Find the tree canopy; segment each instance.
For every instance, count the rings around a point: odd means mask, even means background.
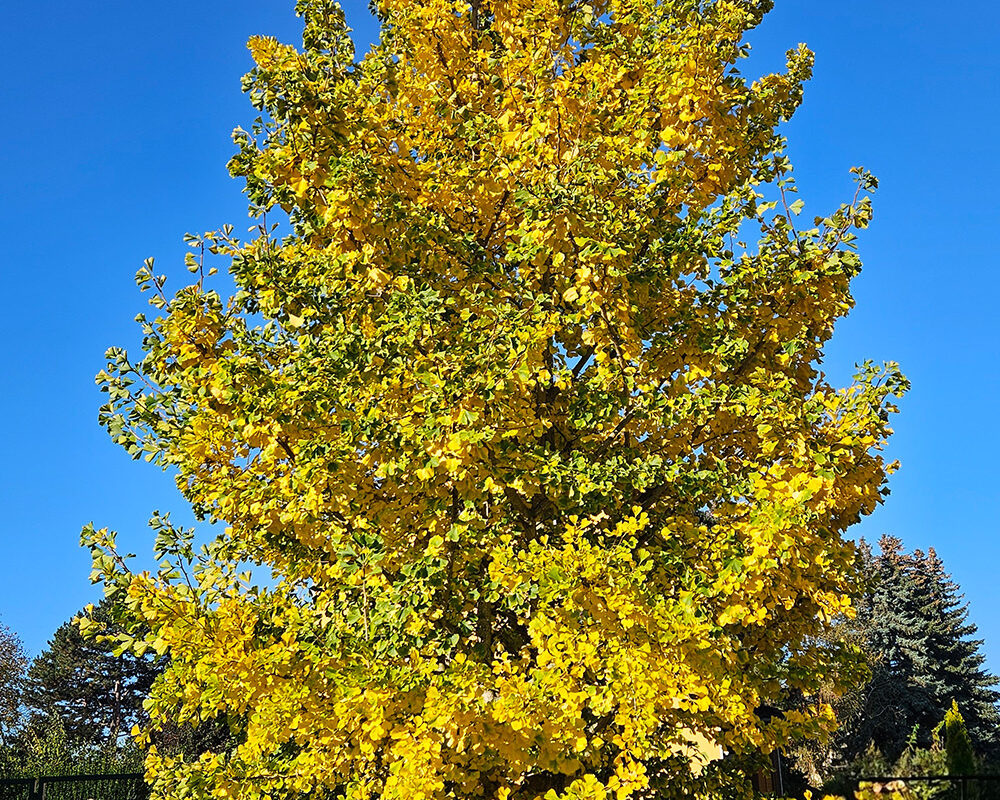
[[[904,381],[894,366],[865,365],[847,388],[832,386],[817,365],[835,322],[853,306],[849,282],[860,270],[854,235],[869,223],[874,179],[859,169],[856,198],[828,215],[803,219],[777,127],[796,110],[813,58],[804,46],[789,52],[787,71],[749,82],[736,69],[747,50],[742,38],[771,6],[762,0],[599,0],[593,3],[382,0],[376,4],[383,28],[379,44],[357,60],[339,7],[326,0],[299,0],[305,27],[300,50],[263,36],[249,42],[256,65],[244,84],[261,117],[250,131],[238,130],[231,172],[243,178],[260,225],[247,242],[230,228],[190,239],[193,283],[170,294],[150,261],[136,277],[158,312],[143,324],[143,357],[112,349],[100,381],[110,397],[100,416],[115,441],[171,471],[195,512],[221,532],[199,551],[193,533],[155,518],[158,572],[131,573],[105,530],[85,530],[101,581],[147,630],[131,644],[171,656],[150,697],[153,725],[226,716],[238,742],[231,751],[189,760],[152,751],[147,765],[158,796],[207,791],[249,798],[318,791],[348,798],[620,798],[746,788],[740,760],[830,727],[830,708],[812,700],[823,679],[850,680],[857,664],[848,647],[820,645],[820,634],[855,592],[854,548],[843,532],[881,501],[888,469],[879,452]],[[212,280],[220,264],[237,286],[227,298]],[[805,700],[780,714],[764,713],[792,694]],[[717,743],[716,757],[699,757],[698,736]],[[267,582],[243,570],[266,567]]]

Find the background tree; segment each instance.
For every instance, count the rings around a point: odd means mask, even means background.
[[[860,605],[859,623],[868,631],[866,645],[873,676],[863,691],[863,711],[856,721],[846,726],[844,738],[845,755],[848,761],[873,745],[892,762],[902,753],[911,730],[917,730],[917,744],[928,746],[933,728],[941,723],[952,704],[957,702],[975,749],[984,755],[994,752],[1000,733],[1000,720],[995,703],[1000,696],[993,688],[999,680],[985,670],[975,625],[968,621],[968,605],[963,603],[957,584],[948,575],[935,551],[906,553],[899,538],[883,536],[879,553],[870,557],[873,578],[870,601]]]
[[[11,629],[0,623],[0,747],[6,748],[21,719],[21,690],[27,661],[21,641]]]
[[[248,243],[223,232],[191,238],[193,283],[170,296],[150,263],[137,276],[159,314],[143,323],[145,355],[138,363],[114,348],[100,380],[110,396],[100,418],[125,449],[172,469],[197,515],[220,524],[217,538],[196,553],[192,535],[158,518],[155,551],[164,562],[157,574],[128,573],[107,531],[84,531],[99,570],[127,613],[149,628],[133,644],[171,657],[150,698],[154,726],[225,716],[238,738],[227,756],[147,761],[159,795],[330,792],[352,798],[593,798],[748,791],[741,760],[822,730],[832,722],[829,706],[812,702],[779,715],[761,712],[793,693],[810,698],[829,676],[850,674],[854,655],[822,637],[855,589],[854,548],[843,532],[882,499],[887,469],[879,454],[903,380],[894,367],[864,366],[848,389],[832,387],[816,366],[836,320],[851,308],[855,231],[869,224],[871,178],[859,170],[855,201],[803,225],[777,127],[796,109],[813,59],[805,47],[789,52],[787,72],[748,82],[738,73],[743,37],[770,5],[754,0],[422,2],[380,1],[381,43],[357,62],[340,9],[327,0],[302,0],[303,50],[261,36],[250,43],[256,66],[245,84],[262,117],[250,132],[239,131],[231,172],[244,178],[260,227]],[[225,300],[209,285],[215,254],[229,270],[238,290]],[[692,745],[700,734],[731,754],[721,760]],[[240,570],[262,564],[274,579],[262,584]],[[290,227],[280,240],[272,227],[287,211]]]
[[[957,704],[963,723],[976,749],[984,755],[994,755],[1000,742],[1000,715],[997,708],[1000,693],[996,689],[1000,679],[985,669],[985,655],[980,651],[984,640],[976,638],[977,626],[968,620],[969,606],[965,603],[959,585],[944,571],[943,562],[931,547],[925,555],[916,551],[918,584],[927,633],[926,654],[924,660],[925,682],[940,707],[948,708]]]
[[[71,619],[59,627],[43,652],[33,660],[27,673],[23,701],[32,718],[31,723],[38,731],[50,729],[52,718],[58,720],[58,727],[71,747],[114,747],[125,743],[131,728],[147,719],[141,705],[163,664],[150,656],[137,656],[128,652],[115,655],[115,641],[103,641],[82,636],[79,627]],[[93,610],[91,618],[95,624],[104,625],[111,622],[106,599]],[[114,635],[113,627],[105,631],[105,635]]]
[[[892,763],[901,756],[913,729],[919,731],[919,745],[927,745],[932,730],[942,717],[945,708],[939,707],[921,677],[920,670],[927,662],[921,655],[923,639],[927,635],[926,620],[921,619],[921,603],[917,596],[917,589],[911,557],[903,552],[900,540],[884,536],[880,543],[881,552],[876,556],[869,553],[870,594],[857,620],[867,633],[864,645],[872,672],[871,679],[862,691],[864,711],[841,733],[848,762],[873,746]]]

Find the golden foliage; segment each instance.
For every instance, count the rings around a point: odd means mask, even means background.
[[[291,216],[292,234],[278,239],[265,220],[250,242],[223,232],[193,239],[192,271],[205,273],[204,250],[225,259],[238,289],[226,300],[209,287],[207,275],[168,298],[150,264],[138,276],[161,315],[144,325],[146,356],[136,365],[117,349],[101,378],[112,397],[102,416],[116,441],[172,470],[196,513],[226,528],[199,556],[190,535],[157,518],[159,574],[125,572],[107,531],[86,531],[99,571],[151,633],[131,646],[170,653],[172,663],[149,700],[154,719],[204,720],[224,714],[238,735],[237,749],[186,762],[151,752],[147,766],[159,796],[261,797],[325,791],[351,798],[595,799],[746,790],[727,770],[742,757],[830,728],[830,707],[807,702],[773,716],[759,710],[813,694],[824,678],[852,675],[853,655],[814,638],[832,616],[850,612],[854,550],[843,531],[878,504],[887,472],[880,455],[892,399],[905,384],[894,368],[864,367],[854,386],[835,390],[815,367],[836,320],[853,305],[848,283],[859,269],[852,233],[871,218],[866,197],[801,230],[777,125],[793,113],[813,59],[804,46],[788,54],[788,72],[747,83],[734,69],[765,4],[743,0],[476,1],[383,0],[381,43],[356,63],[340,10],[324,0],[303,0],[304,50],[256,37],[247,89],[266,121],[236,137],[240,150],[231,165],[259,212],[280,208]],[[695,735],[718,742],[732,756],[694,775],[683,754]],[[248,565],[267,567],[275,580],[260,585],[238,571]]]

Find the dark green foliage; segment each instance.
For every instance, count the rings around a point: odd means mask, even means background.
[[[1000,680],[984,670],[985,656],[979,651],[983,640],[975,638],[977,627],[968,621],[968,605],[963,602],[959,588],[944,570],[942,562],[931,548],[924,560],[924,579],[920,586],[928,623],[928,642],[925,681],[937,702],[939,713],[957,702],[973,745],[981,753],[993,752],[1000,743],[1000,717],[996,704],[1000,694],[994,688]]]
[[[20,639],[8,628],[0,623],[0,747],[7,746],[20,720],[20,705],[21,687],[27,662]]]
[[[968,607],[935,551],[906,553],[899,538],[882,537],[878,554],[862,542],[859,561],[868,589],[856,602],[857,617],[838,621],[830,647],[836,640],[865,652],[871,673],[867,683],[845,695],[831,689],[813,699],[832,704],[841,728],[831,740],[806,744],[789,753],[791,763],[813,786],[836,795],[850,796],[850,788],[859,776],[888,775],[911,776],[949,772],[945,718],[948,709],[958,708],[965,732],[951,737],[964,737],[980,771],[989,771],[1000,755],[1000,717],[996,704],[1000,694],[994,688],[999,680],[985,670],[975,625],[968,621]],[[980,799],[1000,795],[1000,782],[976,790]],[[934,790],[928,786],[913,790],[918,798],[949,790],[943,785]]]
[[[142,702],[156,676],[162,669],[162,664],[150,657],[138,658],[132,654],[115,655],[113,642],[83,637],[75,623],[66,622],[56,631],[47,648],[30,665],[24,692],[24,703],[30,713],[30,726],[36,730],[52,719],[58,720],[70,745],[109,748],[125,742],[132,727],[144,721]],[[95,608],[94,619],[100,623],[111,623],[106,602]],[[112,625],[107,633],[115,633]]]
[[[879,555],[864,551],[872,586],[860,607],[856,625],[865,632],[864,648],[869,654],[872,677],[861,693],[861,712],[841,735],[843,754],[851,762],[874,745],[891,763],[897,761],[910,744],[925,748],[933,745],[932,732],[955,702],[961,710],[973,748],[981,754],[992,753],[1000,738],[1000,717],[996,709],[998,679],[986,672],[975,625],[968,621],[968,606],[934,550],[904,553],[900,539],[886,536],[881,539]],[[911,731],[917,731],[914,742],[907,742]]]
[[[930,732],[940,720],[939,710],[932,692],[923,677],[926,661],[928,625],[922,614],[925,610],[917,597],[916,568],[913,558],[901,552],[899,540],[883,536],[880,555],[876,556],[866,552],[871,587],[868,595],[859,606],[858,622],[864,626],[867,640],[862,644],[868,654],[872,677],[862,692],[862,711],[852,727],[844,732],[848,758],[852,760],[873,746],[892,763],[902,755],[912,731],[919,731],[919,745],[930,746]]]

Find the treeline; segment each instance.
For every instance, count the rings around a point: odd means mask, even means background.
[[[968,619],[968,605],[934,549],[907,553],[898,537],[882,537],[877,553],[862,543],[861,554],[866,588],[853,619],[842,619],[833,647],[841,642],[862,649],[868,665],[869,676],[860,688],[845,695],[822,697],[833,705],[841,727],[831,741],[802,746],[790,754],[792,764],[808,784],[841,793],[858,776],[953,774],[996,771],[1000,758],[1000,724],[998,678],[987,671],[976,626]]]
[[[133,742],[132,730],[149,722],[142,704],[154,681],[166,666],[167,658],[117,653],[113,637],[117,631],[106,601],[95,608],[92,617],[106,630],[103,638],[85,638],[71,619],[59,627],[42,653],[29,662],[15,633],[0,625],[0,777],[127,772],[142,770],[143,755]],[[215,723],[200,730],[187,727],[163,728],[153,733],[153,741],[162,752],[191,756],[224,743],[229,734],[221,724]]]

